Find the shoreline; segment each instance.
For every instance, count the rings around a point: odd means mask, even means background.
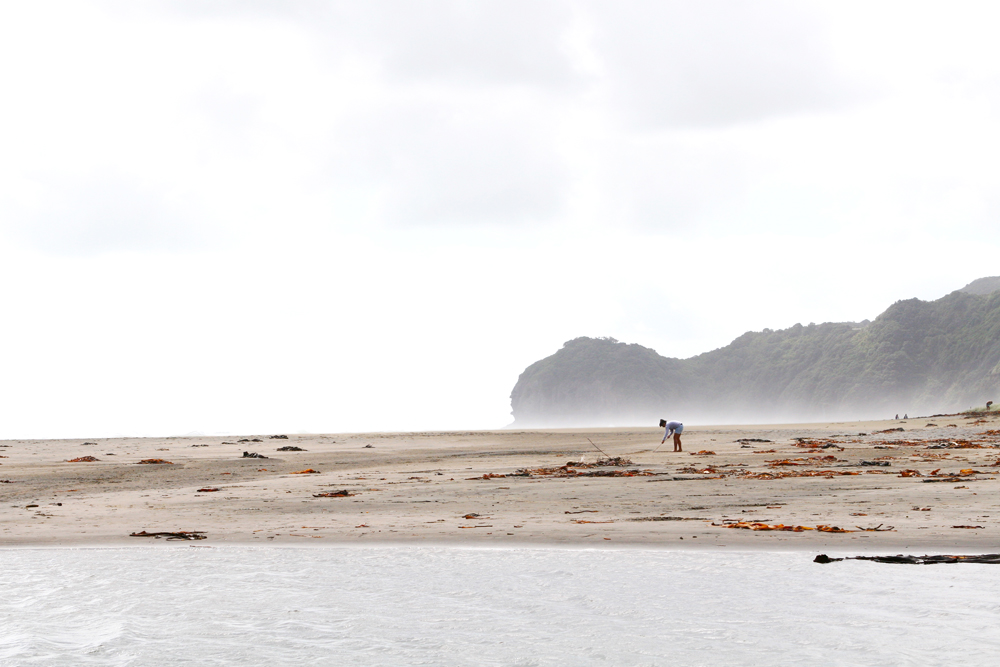
[[[218,542],[210,545],[186,542],[171,542],[169,546],[163,544],[115,542],[60,544],[37,543],[11,544],[0,546],[0,552],[29,551],[76,550],[85,551],[148,550],[171,548],[282,550],[359,550],[410,549],[488,551],[599,551],[657,552],[683,554],[722,553],[737,556],[753,554],[797,554],[811,558],[822,553],[833,556],[858,555],[959,555],[966,556],[1000,553],[1000,548],[990,552],[966,548],[944,550],[927,548],[862,545],[855,546],[835,545],[807,548],[797,545],[755,545],[743,544],[731,549],[723,545],[693,546],[689,547],[676,545],[627,543],[603,544],[524,542],[506,542],[502,544],[476,544],[465,541],[447,541],[425,542],[405,541],[337,542],[332,540],[325,543],[300,543]]]
[[[14,440],[0,442],[0,548],[116,548],[169,543],[129,536],[133,532],[205,531],[206,540],[175,542],[183,546],[427,546],[489,548],[650,549],[676,551],[855,553],[1000,553],[1000,506],[994,500],[1000,469],[1000,418],[955,415],[928,419],[738,426],[690,426],[684,431],[684,452],[655,451],[663,432],[655,428],[610,428],[259,436],[202,436],[76,440]],[[813,528],[802,532],[724,528],[735,521]],[[587,441],[588,437],[609,454],[633,460],[625,466],[594,466],[600,456]],[[814,528],[833,525],[850,533],[822,533]],[[242,458],[245,450],[268,458]],[[153,458],[169,463],[139,464]],[[83,456],[95,462],[68,462]]]

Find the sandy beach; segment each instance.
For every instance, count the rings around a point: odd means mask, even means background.
[[[74,440],[14,440],[0,442],[1,546],[184,544],[188,542],[130,536],[134,533],[201,531],[206,538],[192,544],[310,544],[395,542],[485,545],[658,546],[669,548],[842,550],[982,553],[998,551],[1000,420],[950,416],[893,421],[739,426],[687,426],[683,453],[673,453],[670,441],[657,450],[663,432],[654,428],[317,435],[138,438]],[[613,466],[593,466],[603,456],[597,449],[632,462]],[[268,458],[244,458],[244,452],[254,452]]]

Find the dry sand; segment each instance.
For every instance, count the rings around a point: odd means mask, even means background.
[[[365,544],[375,542],[444,543],[479,545],[649,546],[678,548],[846,550],[932,552],[1000,552],[1000,506],[997,499],[1000,445],[1000,420],[949,416],[898,421],[740,426],[689,426],[683,436],[685,453],[673,453],[669,440],[660,450],[661,429],[604,429],[324,435],[140,438],[76,440],[17,440],[0,442],[0,546],[148,544],[169,542],[129,535],[141,531],[204,531],[208,538],[196,544]],[[608,453],[635,461],[626,467],[585,468],[512,476],[518,469],[558,468],[571,461],[593,462],[601,456],[586,438]],[[814,528],[797,532],[726,528],[735,521]],[[353,496],[317,498],[315,494],[345,490]],[[822,524],[855,532],[831,533],[814,530]],[[636,476],[586,476],[637,470]],[[148,458],[163,458],[171,464],[138,464]],[[241,458],[244,451],[258,452],[268,459]],[[66,462],[81,456],[94,456],[97,462]],[[878,460],[890,466],[862,466],[860,462]],[[297,446],[307,451],[276,451],[281,446]],[[746,437],[773,441],[741,443]],[[292,474],[310,468],[320,473]]]

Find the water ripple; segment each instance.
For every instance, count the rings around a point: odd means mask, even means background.
[[[984,565],[906,567],[854,562],[819,567],[805,554],[663,552],[653,550],[467,549],[440,547],[405,547],[304,549],[233,547],[209,549],[161,545],[137,548],[0,550],[0,665],[450,665],[786,665],[844,665],[993,664],[1000,645],[1000,569]]]

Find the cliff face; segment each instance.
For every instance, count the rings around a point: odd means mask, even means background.
[[[655,424],[659,417],[701,422],[778,421],[878,417],[902,413],[920,414],[965,409],[1000,396],[1000,291],[977,294],[988,287],[983,279],[931,303],[913,299],[895,303],[871,323],[831,323],[744,334],[725,347],[684,360],[664,357],[649,348],[608,339],[579,338],[566,343],[560,351],[529,366],[520,376],[511,396],[515,425],[524,427],[629,424]]]

